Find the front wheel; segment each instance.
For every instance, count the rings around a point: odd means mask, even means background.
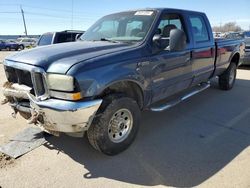
[[[119,97],[118,95],[114,96],[113,95],[104,99],[103,103],[100,108],[95,118],[94,119],[92,124],[87,132],[88,139],[91,145],[96,149],[107,155],[115,155],[127,149],[132,142],[135,138],[139,128],[140,120],[140,116],[141,112],[136,101],[130,98],[126,97]]]
[[[219,85],[222,90],[229,90],[233,88],[235,82],[237,71],[237,67],[235,63],[231,63],[227,70],[221,75],[219,77]]]

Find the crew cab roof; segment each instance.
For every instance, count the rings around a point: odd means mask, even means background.
[[[203,14],[205,14],[204,12],[194,11],[182,9],[166,8],[145,8],[143,9],[134,9],[127,11],[120,11],[122,12],[137,11],[151,11],[149,10],[154,11],[162,12],[165,11],[173,11],[187,13]],[[117,13],[119,13],[118,11]]]

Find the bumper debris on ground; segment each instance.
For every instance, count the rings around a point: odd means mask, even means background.
[[[25,154],[42,145],[46,142],[44,135],[42,130],[38,128],[29,127],[22,132],[13,137],[9,143],[0,147],[0,152],[15,159]]]

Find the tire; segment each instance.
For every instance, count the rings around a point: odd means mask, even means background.
[[[19,47],[20,50],[23,50],[24,48],[23,44],[22,46],[21,44]]]
[[[233,88],[236,78],[237,71],[237,67],[235,63],[231,63],[227,69],[223,74],[219,76],[219,87],[223,90],[229,90]]]
[[[87,132],[88,139],[90,144],[97,150],[107,155],[115,155],[120,153],[128,148],[134,140],[137,134],[139,127],[140,123],[140,119],[141,113],[138,105],[136,101],[130,98],[117,95],[110,95],[104,99],[103,103],[97,113],[90,127]]]

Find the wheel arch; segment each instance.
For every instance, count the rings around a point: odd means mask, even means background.
[[[240,60],[240,53],[239,52],[235,52],[230,59],[230,63],[235,63],[238,67]]]
[[[100,93],[98,97],[102,97],[106,96],[110,94],[118,93],[122,93],[131,98],[135,99],[141,110],[144,106],[144,92],[143,88],[140,83],[137,82],[133,80],[120,80],[107,84],[106,86]]]

